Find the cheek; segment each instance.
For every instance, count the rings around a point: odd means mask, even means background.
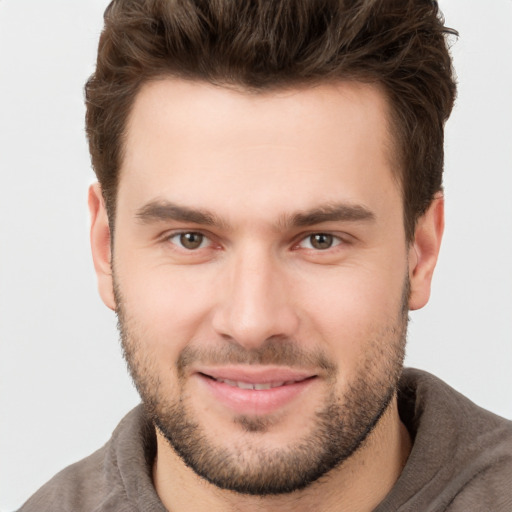
[[[393,343],[398,335],[395,330],[401,323],[402,303],[405,273],[392,270],[388,273],[378,272],[374,269],[360,267],[356,269],[335,269],[331,276],[315,280],[315,287],[310,283],[307,287],[310,291],[301,295],[307,298],[301,303],[303,323],[305,330],[301,337],[305,339],[316,339],[329,354],[335,359],[343,373],[347,372],[351,373],[365,358],[367,353],[376,342]]]
[[[137,336],[142,343],[160,356],[166,355],[167,361],[172,354],[176,354],[193,339],[206,337],[207,333],[204,329],[211,309],[212,299],[212,276],[210,271],[207,276],[197,267],[183,267],[179,268],[161,264],[152,266],[131,256],[131,258],[123,258],[123,263],[116,267],[116,280],[122,299],[125,311],[131,326],[139,335]]]

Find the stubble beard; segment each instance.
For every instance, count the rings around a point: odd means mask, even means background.
[[[396,318],[368,343],[368,349],[358,369],[358,376],[341,397],[336,394],[337,365],[327,359],[323,353],[302,351],[292,340],[270,338],[260,349],[248,351],[237,344],[231,343],[220,349],[203,350],[187,347],[181,353],[176,364],[179,391],[172,400],[158,377],[157,364],[143,352],[145,345],[125,308],[119,288],[115,286],[118,323],[124,355],[134,383],[140,395],[148,417],[169,443],[172,448],[194,472],[219,488],[250,495],[279,495],[305,488],[333,469],[339,466],[360,448],[389,406],[395,394],[403,366],[408,318],[409,285],[407,278],[404,285],[401,308]],[[192,364],[200,361],[204,363],[273,364],[301,368],[315,366],[324,370],[329,387],[323,408],[315,413],[313,424],[308,434],[298,441],[278,449],[257,449],[250,436],[263,436],[272,426],[272,419],[241,415],[233,419],[243,433],[246,441],[226,445],[216,441],[208,435],[207,426],[201,424],[187,402],[185,370]]]

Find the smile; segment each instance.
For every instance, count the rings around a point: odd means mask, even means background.
[[[228,385],[229,386],[247,390],[266,390],[288,385],[294,384],[302,381],[283,381],[277,382],[255,383],[241,381],[237,381],[226,379],[218,379],[211,377],[214,380]]]
[[[206,400],[213,401],[237,414],[265,415],[274,413],[294,403],[305,393],[319,382],[318,376],[310,373],[285,369],[243,369],[231,367],[220,369],[205,369],[195,373],[196,377],[206,393]]]

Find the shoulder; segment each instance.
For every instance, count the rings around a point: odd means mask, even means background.
[[[86,458],[66,468],[57,474],[34,494],[22,507],[19,512],[55,512],[95,510],[105,491],[104,466],[105,453],[108,449],[107,445]]]
[[[413,440],[413,447],[405,468],[385,503],[393,503],[394,510],[418,510],[447,511],[488,510],[510,512],[512,506],[512,422],[479,407],[445,383],[432,375],[418,370],[406,369],[401,380],[399,391],[399,409],[402,420],[407,427]]]
[[[134,487],[133,482],[145,482],[148,478],[145,445],[145,426],[140,405],[126,415],[116,428],[111,438],[103,447],[84,459],[63,469],[33,495],[21,508],[18,512],[81,512],[118,511],[131,512],[137,509],[131,496],[128,496]]]

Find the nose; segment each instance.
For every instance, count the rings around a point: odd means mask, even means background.
[[[279,337],[290,338],[295,335],[299,322],[298,316],[293,304],[293,293],[283,263],[266,251],[252,248],[231,257],[225,273],[225,279],[219,291],[217,306],[213,315],[213,327],[218,334],[235,342],[248,350],[260,348],[270,338]]]

